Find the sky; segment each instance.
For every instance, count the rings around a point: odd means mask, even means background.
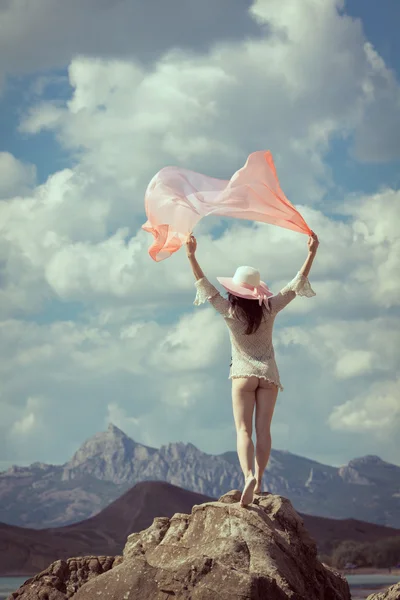
[[[144,192],[152,176],[165,165],[177,165],[228,180],[253,151],[271,149],[283,190],[321,241],[309,278],[317,296],[296,299],[276,318],[273,342],[284,391],[279,394],[272,425],[273,447],[337,466],[369,453],[400,466],[397,436],[400,424],[399,325],[400,285],[400,43],[397,28],[400,12],[399,0],[218,0],[181,0],[141,2],[137,0],[35,0],[0,1],[0,469],[37,462],[64,464],[84,440],[113,423],[136,441],[157,448],[171,442],[190,442],[206,453],[218,454],[236,448],[229,375],[230,343],[224,320],[210,305],[194,306],[194,279],[184,249],[158,264],[148,256],[152,236],[140,228],[145,221]],[[198,261],[205,273],[221,292],[216,276],[232,276],[239,265],[252,265],[275,293],[295,276],[307,256],[307,236],[267,224],[209,217],[196,227]]]

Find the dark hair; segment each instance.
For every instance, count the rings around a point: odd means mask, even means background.
[[[244,322],[247,322],[247,328],[244,334],[249,335],[257,331],[261,323],[263,315],[268,309],[265,306],[264,301],[260,307],[258,300],[247,299],[228,293],[228,298],[232,306],[236,311],[237,316],[240,318],[241,314],[244,318]]]

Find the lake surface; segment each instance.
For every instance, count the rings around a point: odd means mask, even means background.
[[[25,577],[0,577],[0,600],[5,600],[9,595],[11,593],[17,590],[25,581],[32,576],[27,576]]]
[[[354,574],[345,576],[349,583],[352,594],[352,598],[355,600],[365,598],[370,594],[376,592],[382,588],[389,587],[400,580],[399,576],[380,574]],[[30,576],[24,577],[0,577],[0,600],[6,600],[9,594],[18,589]],[[366,588],[363,590],[360,588]]]
[[[360,600],[366,598],[373,593],[377,593],[383,589],[385,589],[398,582],[400,579],[399,575],[383,574],[350,574],[345,576],[349,584],[353,600]]]

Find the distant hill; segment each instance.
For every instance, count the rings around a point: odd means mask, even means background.
[[[95,555],[120,555],[130,533],[142,531],[152,524],[154,517],[170,517],[176,513],[190,514],[193,506],[217,499],[186,490],[165,482],[156,482],[148,481],[137,484],[130,490],[97,515],[81,522],[64,527],[41,530],[27,529],[0,523],[0,576],[25,575],[38,573],[54,561],[74,556]],[[320,552],[327,552],[333,543],[346,539],[353,539],[359,541],[372,541],[400,534],[400,530],[392,529],[355,520],[334,520],[302,515],[306,527],[317,542]]]
[[[207,496],[184,490],[165,482],[144,482],[138,484],[98,514],[81,522],[63,527],[39,530],[12,526],[0,522],[0,575],[32,574],[41,571],[54,560],[90,554],[99,555],[116,555],[120,553],[130,533],[140,531],[149,527],[156,516],[170,517],[177,512],[190,513],[193,505],[213,500]]]
[[[215,498],[219,497],[231,489],[242,489],[243,479],[236,452],[227,452],[217,455],[204,453],[189,443],[171,443],[156,449],[136,442],[111,423],[108,430],[97,434],[86,441],[64,466],[35,463],[28,467],[13,467],[0,474],[0,521],[13,525],[35,528],[57,527],[82,521],[98,513],[139,481],[165,481],[184,489]],[[355,518],[377,524],[400,528],[400,467],[386,462],[375,456],[358,457],[342,467],[332,467],[285,451],[272,449],[270,461],[264,479],[264,490],[289,498],[297,511],[329,518]]]

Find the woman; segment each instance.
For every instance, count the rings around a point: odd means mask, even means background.
[[[197,245],[195,237],[190,233],[186,242],[187,253],[196,281],[197,294],[194,304],[199,305],[207,300],[222,315],[229,330],[232,352],[232,359],[229,377],[232,381],[232,394],[233,412],[237,435],[237,451],[245,482],[240,502],[242,507],[253,501],[253,493],[261,493],[261,484],[264,471],[268,463],[271,447],[271,438],[270,427],[279,389],[283,390],[275,360],[272,338],[273,325],[276,315],[294,299],[296,295],[314,296],[315,292],[311,288],[308,277],[319,243],[317,236],[313,232],[308,241],[308,256],[296,277],[274,296],[266,284],[260,280],[260,273],[254,268],[243,266],[238,268],[232,278],[217,278],[228,292],[228,299],[224,298],[208,280],[199,266],[195,256]],[[256,406],[255,419],[256,440],[255,457],[252,438],[253,407]],[[253,474],[253,462],[255,458],[255,469]]]

